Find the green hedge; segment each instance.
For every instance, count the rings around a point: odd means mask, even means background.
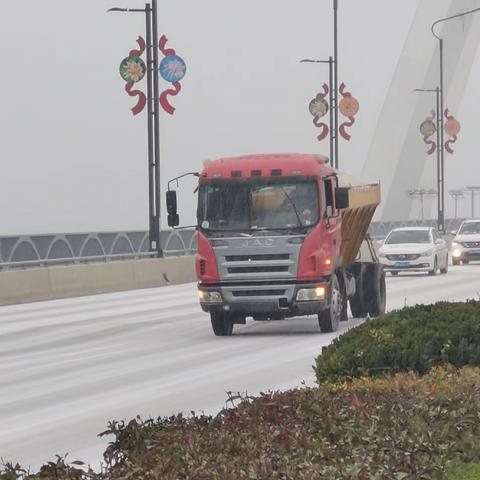
[[[433,366],[448,362],[458,367],[466,365],[480,365],[480,301],[469,301],[465,303],[438,303],[434,305],[421,305],[402,309],[368,321],[338,338],[317,357],[315,369],[318,382],[334,382],[362,376],[374,376],[405,371],[414,371],[423,375]]]
[[[47,464],[36,474],[28,475],[14,467],[0,475],[5,480],[338,480],[452,480],[473,478],[474,466],[480,459],[480,368],[471,367],[461,369],[439,367],[420,377],[410,373],[375,379],[367,377],[336,385],[266,394],[223,411],[215,417],[198,416],[189,418],[179,416],[143,421],[137,418],[129,422],[111,422],[108,432],[115,436],[104,455],[107,465],[103,475],[88,471],[78,462],[68,465],[61,459]]]

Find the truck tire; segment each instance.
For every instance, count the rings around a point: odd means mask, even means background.
[[[371,317],[375,317],[385,313],[386,303],[386,292],[385,273],[382,266],[378,262],[364,265],[364,300],[367,312]]]
[[[356,290],[354,296],[349,299],[350,309],[354,318],[364,318],[368,312],[367,308],[365,304],[364,285],[364,279],[365,271],[363,265],[358,263],[353,265],[351,270],[355,278],[356,282]]]
[[[224,312],[220,313],[214,312],[210,313],[212,329],[216,336],[231,336],[233,332],[233,327],[234,323],[233,320],[228,313]]]
[[[318,320],[321,333],[328,333],[337,331],[342,313],[343,304],[342,293],[338,279],[336,275],[332,274],[329,286],[329,306],[324,310],[318,313]]]

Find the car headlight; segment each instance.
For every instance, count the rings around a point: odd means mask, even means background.
[[[296,300],[299,302],[321,300],[325,299],[327,289],[325,285],[320,285],[314,288],[303,289],[299,289],[296,296]]]
[[[198,294],[199,298],[202,303],[215,304],[221,303],[223,302],[222,297],[220,293],[215,291],[208,291],[198,290]]]
[[[432,255],[433,253],[433,249],[429,249],[420,254],[420,257],[427,257]]]

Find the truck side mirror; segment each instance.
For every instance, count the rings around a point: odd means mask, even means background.
[[[176,191],[172,190],[166,191],[166,200],[167,210],[168,214],[167,221],[169,227],[175,227],[179,225],[179,216],[177,213],[177,200]]]
[[[166,193],[166,200],[167,210],[168,214],[173,214],[174,216],[177,212],[177,200],[176,191],[174,190],[168,190]]]
[[[345,187],[337,187],[335,191],[335,206],[337,210],[345,209],[349,207],[349,189]]]

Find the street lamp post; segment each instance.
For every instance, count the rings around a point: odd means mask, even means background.
[[[455,205],[455,217],[453,218],[457,219],[457,212],[458,214],[457,208],[457,204],[459,199],[464,199],[464,193],[463,189],[451,189],[453,190],[449,190],[449,192],[450,196],[454,199]]]
[[[132,9],[116,7],[111,8],[106,12],[144,13],[146,21],[146,63],[147,91],[147,135],[148,169],[149,211],[149,251],[156,251],[159,257],[163,256],[160,241],[160,159],[159,136],[159,102],[158,53],[156,46],[158,39],[158,29],[157,0],[152,0],[151,4],[147,3],[143,9],[136,8]],[[151,42],[154,38],[155,43]]]
[[[321,134],[317,136],[319,141],[323,140],[329,133],[330,143],[330,164],[337,169],[339,168],[339,145],[338,141],[339,135],[349,142],[350,136],[345,129],[352,126],[355,122],[355,116],[359,109],[359,103],[351,94],[345,90],[346,85],[343,83],[339,85],[338,72],[338,0],[333,0],[333,44],[334,56],[330,56],[328,60],[319,60],[305,59],[300,62],[319,63],[329,64],[329,83],[324,85],[324,92],[319,94],[310,103],[309,108],[310,112],[314,117],[314,125],[323,129]],[[320,118],[326,114],[328,107],[330,110],[329,129],[326,124],[321,122]],[[349,120],[339,125],[339,112]],[[325,100],[328,88],[329,104]],[[344,98],[339,102],[340,95]]]
[[[424,220],[424,197],[432,197],[437,195],[437,192],[433,189],[425,190],[427,189],[422,188],[420,189],[411,189],[407,191],[407,195],[411,198],[418,198],[420,199],[421,209],[421,217],[422,223]]]
[[[171,104],[168,97],[177,95],[181,90],[180,82],[186,74],[186,65],[182,58],[177,55],[174,49],[166,47],[168,40],[164,34],[159,39],[158,28],[158,13],[157,0],[151,0],[152,4],[146,3],[144,9],[117,8],[110,8],[108,12],[144,13],[146,21],[146,40],[140,35],[137,40],[139,49],[131,50],[129,55],[120,63],[120,74],[125,83],[125,91],[131,97],[137,97],[137,103],[131,110],[133,115],[137,115],[147,106],[147,135],[149,202],[149,250],[156,253],[159,257],[163,256],[160,240],[160,129],[159,112],[161,106],[166,113],[173,115],[175,109]],[[147,96],[143,91],[133,88],[136,83],[141,81],[146,74],[147,80]],[[164,80],[172,84],[172,88],[167,89],[160,93],[159,88],[159,75]],[[159,63],[158,50],[163,53],[164,57]],[[141,57],[146,50],[146,65]]]
[[[435,125],[437,145],[436,144],[437,156],[437,192],[443,191],[443,179],[441,157],[443,149],[441,147],[441,142],[442,118],[443,116],[441,112],[440,101],[440,89],[438,86],[434,89],[415,89],[414,92],[434,92],[436,95],[436,112],[435,116],[436,120]],[[437,197],[437,228],[439,232],[444,232],[444,206],[441,200],[441,196],[440,193]],[[426,122],[423,122],[420,128],[425,140],[432,132],[427,130],[422,131],[428,123],[428,119]],[[430,152],[433,153],[431,149]]]
[[[445,149],[444,140],[444,116],[445,112],[444,103],[444,39],[435,33],[435,28],[438,24],[469,15],[474,13],[480,10],[480,8],[476,8],[465,12],[440,19],[434,22],[431,27],[431,31],[434,36],[439,42],[439,55],[440,97],[440,143],[437,145],[440,150],[440,174],[441,180],[439,184],[438,199],[441,210],[444,211],[444,147]],[[442,222],[442,226],[441,230],[439,224],[439,231],[444,231],[444,226]]]
[[[338,131],[338,127],[335,119],[338,117],[334,105],[336,94],[335,95],[334,74],[334,64],[335,62],[330,55],[329,60],[322,60],[304,59],[299,62],[302,63],[324,63],[329,65],[329,84],[328,82],[329,90],[329,119],[330,127],[329,131],[330,153],[330,165],[338,169],[338,162],[337,158],[338,152],[338,143],[337,139]]]
[[[480,186],[468,186],[464,188],[469,191],[470,191],[471,195],[471,217],[472,219],[475,218],[475,194],[479,192],[480,192]]]

